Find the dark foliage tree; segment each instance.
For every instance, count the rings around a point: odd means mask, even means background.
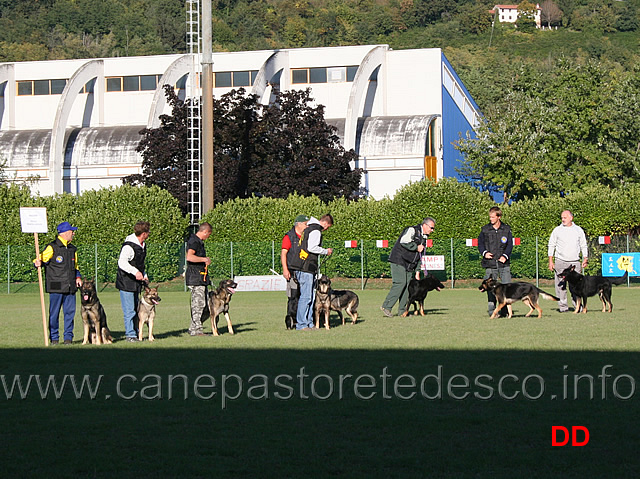
[[[171,86],[165,85],[165,92],[168,102],[172,108],[172,115],[160,115],[161,126],[157,128],[146,128],[140,131],[142,138],[136,149],[143,157],[142,169],[143,173],[128,176],[122,179],[124,183],[134,184],[142,184],[146,186],[156,185],[170,192],[178,201],[183,212],[187,211],[187,125],[188,112],[186,103],[179,99]]]
[[[335,128],[325,123],[323,106],[313,106],[309,91],[292,91],[276,94],[276,102],[267,106],[261,105],[257,96],[245,94],[244,89],[234,90],[214,101],[214,185],[215,202],[220,203],[230,199],[254,196],[285,198],[294,192],[306,196],[315,195],[326,202],[338,197],[355,198],[359,191],[361,170],[352,170],[349,163],[357,158],[356,152],[345,150],[339,143]],[[172,109],[172,115],[162,115],[160,128],[141,130],[143,137],[137,149],[143,155],[142,174],[127,176],[124,181],[132,184],[157,185],[167,190],[178,199],[183,210],[187,212],[187,104],[179,99],[171,87],[164,88]]]
[[[259,120],[260,106],[257,96],[253,95],[246,95],[243,88],[229,92],[214,101],[214,176],[215,202],[219,203],[237,197],[244,198],[252,195],[249,188],[249,173],[252,163],[254,145],[251,136],[256,124]]]
[[[414,2],[414,7],[412,13],[413,20],[417,26],[423,27],[427,25],[435,23],[449,17],[457,11],[457,4],[452,0],[418,0]]]
[[[640,27],[640,22],[638,16],[638,7],[627,3],[621,10],[619,15],[616,21],[616,29],[623,32],[632,31],[637,31]]]
[[[278,94],[276,102],[266,107],[263,111],[261,118],[252,135],[253,152],[248,181],[248,191],[252,194],[271,197],[285,198],[294,191],[306,196],[315,195],[324,201],[329,201],[336,197],[352,198],[358,193],[362,171],[351,169],[349,162],[357,160],[357,155],[353,150],[347,151],[340,145],[335,128],[325,123],[323,106],[311,106],[312,100],[309,90],[299,91],[292,90]]]

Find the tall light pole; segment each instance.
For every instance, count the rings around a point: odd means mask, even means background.
[[[213,87],[212,32],[212,0],[202,0],[202,27],[203,31],[202,42],[202,123],[202,171],[201,192],[202,210],[200,214],[204,215],[214,208],[214,171],[213,116],[213,96],[212,91]]]

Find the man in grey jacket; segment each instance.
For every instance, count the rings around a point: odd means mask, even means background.
[[[548,246],[549,270],[555,271],[555,286],[556,294],[560,299],[558,304],[560,312],[568,312],[567,289],[560,286],[561,279],[559,278],[558,274],[568,267],[573,265],[578,273],[582,273],[583,268],[586,268],[588,260],[588,247],[585,234],[582,228],[573,223],[573,214],[568,210],[564,210],[561,214],[561,218],[562,224],[556,227],[553,231],[549,239]],[[575,299],[572,298],[573,303],[575,308]],[[580,259],[580,254],[582,254],[582,262]]]

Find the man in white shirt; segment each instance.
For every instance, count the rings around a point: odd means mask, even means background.
[[[149,238],[150,228],[149,222],[139,220],[134,227],[134,233],[126,237],[119,256],[116,283],[116,287],[120,292],[121,303],[123,312],[126,342],[138,342],[138,337],[137,311],[139,295],[143,281],[149,281],[145,272],[146,246],[145,241]]]
[[[567,286],[563,289],[559,284],[561,281],[558,274],[568,267],[574,265],[577,272],[582,273],[583,268],[586,268],[588,260],[588,247],[585,234],[582,228],[573,223],[573,214],[568,210],[564,210],[561,214],[562,224],[556,227],[553,231],[549,239],[548,248],[549,270],[555,271],[555,286],[556,294],[560,299],[558,306],[560,312],[568,312]],[[572,297],[573,304],[575,308],[575,299]],[[582,261],[580,261],[580,254],[582,254]]]
[[[328,230],[333,224],[333,217],[329,214],[325,214],[319,220],[313,217],[308,220],[307,225],[301,236],[301,242],[298,256],[292,259],[288,266],[294,271],[299,284],[300,292],[297,314],[296,330],[314,330],[314,309],[316,277],[319,271],[319,255],[332,255],[332,248],[322,248],[322,232]]]

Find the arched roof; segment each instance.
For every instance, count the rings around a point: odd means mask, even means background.
[[[359,118],[357,125],[355,143],[355,151],[362,157],[424,156],[428,137],[428,129],[430,124],[439,115],[412,115],[414,116],[376,117]],[[336,127],[338,136],[344,146],[345,126],[345,119],[328,119],[327,123]]]
[[[64,136],[64,166],[125,165],[139,165],[142,157],[135,150],[141,138],[139,131],[143,129],[144,125],[129,126],[97,127],[66,129]],[[51,130],[24,130],[0,131],[0,156],[7,161],[6,167],[15,169],[30,168],[48,168],[50,159]]]
[[[94,127],[67,129],[64,136],[64,166],[123,165],[141,164],[141,155],[135,151],[141,137],[140,132],[146,125]],[[359,118],[356,137],[356,152],[363,157],[424,156],[429,126],[438,115],[416,115],[410,116]],[[50,156],[51,130],[10,130],[0,132],[0,156],[6,160],[8,168],[48,168]],[[345,119],[328,119],[327,122],[337,128],[337,134],[343,145],[345,130]]]

